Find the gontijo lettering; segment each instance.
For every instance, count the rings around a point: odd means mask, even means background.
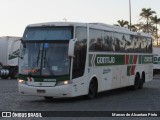
[[[100,64],[111,63],[115,63],[115,57],[97,57],[97,63]]]

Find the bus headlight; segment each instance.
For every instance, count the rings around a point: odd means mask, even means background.
[[[18,83],[23,84],[27,84],[27,82],[26,81],[22,79],[18,79]]]
[[[65,85],[69,84],[71,82],[68,80],[64,80],[66,81],[58,81],[56,85],[56,86]]]

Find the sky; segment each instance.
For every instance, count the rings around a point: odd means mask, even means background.
[[[0,36],[16,36],[20,37],[22,36],[26,26],[30,24],[36,23],[49,22],[55,22],[68,20],[66,21],[70,22],[82,22],[86,23],[95,22],[99,22],[113,25],[117,23],[117,21],[123,19],[129,21],[129,0],[0,0]],[[131,0],[131,13],[132,23],[138,23],[140,19],[139,15],[143,7],[144,8],[150,8],[154,11],[156,11],[158,17],[160,18],[160,0]]]

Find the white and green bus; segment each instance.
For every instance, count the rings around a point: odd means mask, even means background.
[[[153,65],[152,42],[152,36],[148,34],[132,32],[125,28],[121,28],[116,26],[108,25],[100,23],[85,23],[63,22],[55,22],[51,23],[44,23],[28,25],[25,30],[22,41],[20,53],[19,64],[19,73],[18,77],[19,85],[19,92],[25,95],[31,95],[42,96],[46,98],[59,97],[73,97],[77,96],[86,95],[90,98],[94,98],[98,92],[100,92],[123,87],[130,86],[134,89],[141,89],[144,83],[152,80],[153,76]]]

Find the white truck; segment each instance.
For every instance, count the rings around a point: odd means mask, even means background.
[[[153,75],[160,74],[160,46],[154,46],[153,49],[153,65],[154,63],[153,70]]]
[[[21,41],[20,42],[21,37],[3,36],[5,37],[0,37],[0,77],[3,79],[8,79],[10,77],[12,79],[16,78],[18,74],[18,58],[20,45]]]

